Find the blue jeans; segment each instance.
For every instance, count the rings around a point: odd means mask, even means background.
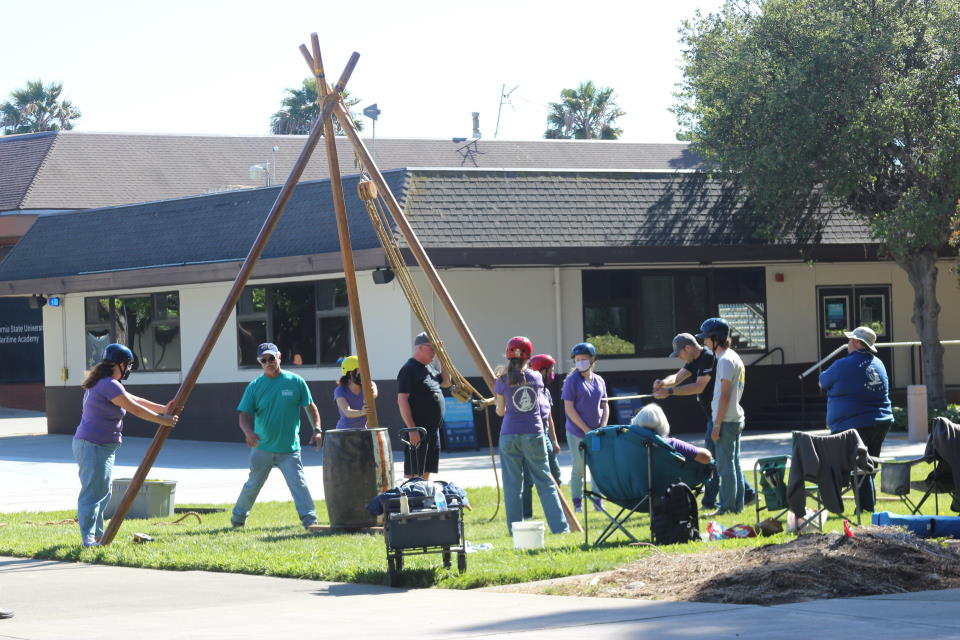
[[[232,522],[236,524],[244,523],[262,487],[273,468],[278,467],[282,473],[292,496],[303,526],[307,527],[317,522],[316,510],[305,479],[300,451],[280,453],[253,449],[250,454],[250,473],[247,481],[242,489],[232,513]]]
[[[532,517],[532,498],[533,478],[528,465],[524,462],[523,469],[523,484],[522,495],[523,515],[524,519],[528,519]],[[561,478],[561,473],[557,457],[557,453],[554,449],[549,437],[544,436],[544,441],[547,451],[548,464],[550,473],[559,485]]]
[[[572,434],[570,431],[567,431],[567,440],[572,458],[572,469],[570,483],[571,498],[577,501],[582,500],[585,480],[584,473],[584,460],[579,446],[583,438]]]
[[[104,531],[104,511],[111,497],[112,470],[119,443],[100,445],[74,437],[72,446],[75,459],[78,463],[81,488],[78,498],[78,518],[81,537],[85,540],[102,538]]]
[[[744,427],[744,422],[722,422],[720,430],[720,437],[715,443],[717,454],[717,466],[720,477],[719,508],[727,512],[738,513],[743,510],[745,496],[744,477],[740,464],[740,437]]]
[[[704,485],[704,492],[702,500],[702,505],[707,508],[715,508],[717,505],[717,498],[719,493],[720,483],[720,478],[718,473],[710,477]],[[713,421],[708,419],[705,437],[705,448],[710,452],[715,460],[717,455],[715,444],[712,439]],[[749,500],[756,492],[745,473],[741,469],[741,474],[743,477],[745,500]]]
[[[565,533],[569,531],[569,526],[563,513],[556,487],[549,475],[549,469],[543,433],[537,434],[504,434],[500,436],[500,457],[503,479],[504,500],[508,529],[512,534],[512,523],[523,520],[522,506],[523,470],[524,464],[529,468],[533,483],[536,487],[549,529],[554,533]]]

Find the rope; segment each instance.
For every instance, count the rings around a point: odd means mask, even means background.
[[[492,522],[497,517],[501,503],[501,489],[494,456],[492,445],[492,440],[490,440],[490,447],[489,447],[492,465],[494,473],[497,492],[497,504],[494,512],[488,522]],[[491,433],[489,409],[489,405],[484,407],[484,412],[486,423],[486,427],[488,435]]]
[[[413,312],[430,339],[443,371],[449,372],[453,387],[451,391],[454,396],[465,403],[475,398],[481,401],[485,399],[454,366],[448,352],[415,284],[401,252],[399,243],[389,228],[389,221],[375,184],[371,180],[364,166],[357,187],[358,195],[368,212],[372,225],[385,254],[386,259],[403,291]],[[497,488],[497,510],[494,514],[494,518],[499,511],[501,491],[492,444],[493,440],[488,409],[485,408],[486,428],[490,455]]]
[[[188,517],[192,516],[197,519],[198,524],[202,524],[202,520],[199,513],[191,511],[184,514],[179,518],[171,522],[163,522],[155,523],[159,526],[168,526],[180,524],[184,520]]]

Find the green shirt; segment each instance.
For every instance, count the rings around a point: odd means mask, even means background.
[[[299,430],[300,426],[300,409],[312,403],[312,396],[304,379],[296,374],[282,371],[278,377],[271,378],[262,374],[248,384],[236,410],[254,416],[254,431],[261,438],[256,449],[278,453],[286,453],[300,450]]]

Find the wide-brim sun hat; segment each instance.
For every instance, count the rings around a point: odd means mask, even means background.
[[[864,326],[855,328],[852,332],[845,332],[844,335],[849,339],[855,339],[866,345],[871,352],[877,353],[877,349],[874,345],[876,341],[876,334],[871,328]]]

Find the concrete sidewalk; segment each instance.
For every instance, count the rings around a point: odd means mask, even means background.
[[[153,640],[243,639],[300,640],[307,638],[489,638],[509,636],[517,639],[648,638],[798,638],[822,637],[960,638],[960,590],[817,601],[772,607],[551,596],[495,592],[430,589],[411,591],[383,587],[219,573],[163,571],[0,557],[0,605],[16,610],[15,618],[0,621],[0,637],[36,640]]]
[[[0,408],[0,487],[11,488],[0,492],[0,513],[33,510],[58,510],[75,508],[79,482],[71,447],[71,435],[46,435],[46,417],[42,414]],[[177,481],[176,501],[183,504],[234,502],[247,477],[249,449],[238,437],[235,443],[206,442],[168,439],[160,453],[149,477]],[[481,450],[441,454],[439,478],[454,482],[463,487],[493,486],[495,482],[489,452]],[[791,433],[746,431],[742,441],[741,462],[749,470],[758,457],[790,453]],[[127,437],[118,452],[113,478],[132,477],[151,441],[147,438]],[[323,499],[322,455],[312,448],[304,448],[303,455],[306,476],[314,499]],[[885,457],[904,459],[920,457],[925,444],[908,442],[904,433],[893,433],[885,441],[883,451]],[[271,474],[260,495],[260,500],[290,500],[289,492],[280,473]],[[565,445],[560,460],[564,482],[570,478],[571,457]],[[398,480],[402,474],[402,454],[395,451],[395,470]],[[699,434],[678,434],[682,438],[703,446]]]

